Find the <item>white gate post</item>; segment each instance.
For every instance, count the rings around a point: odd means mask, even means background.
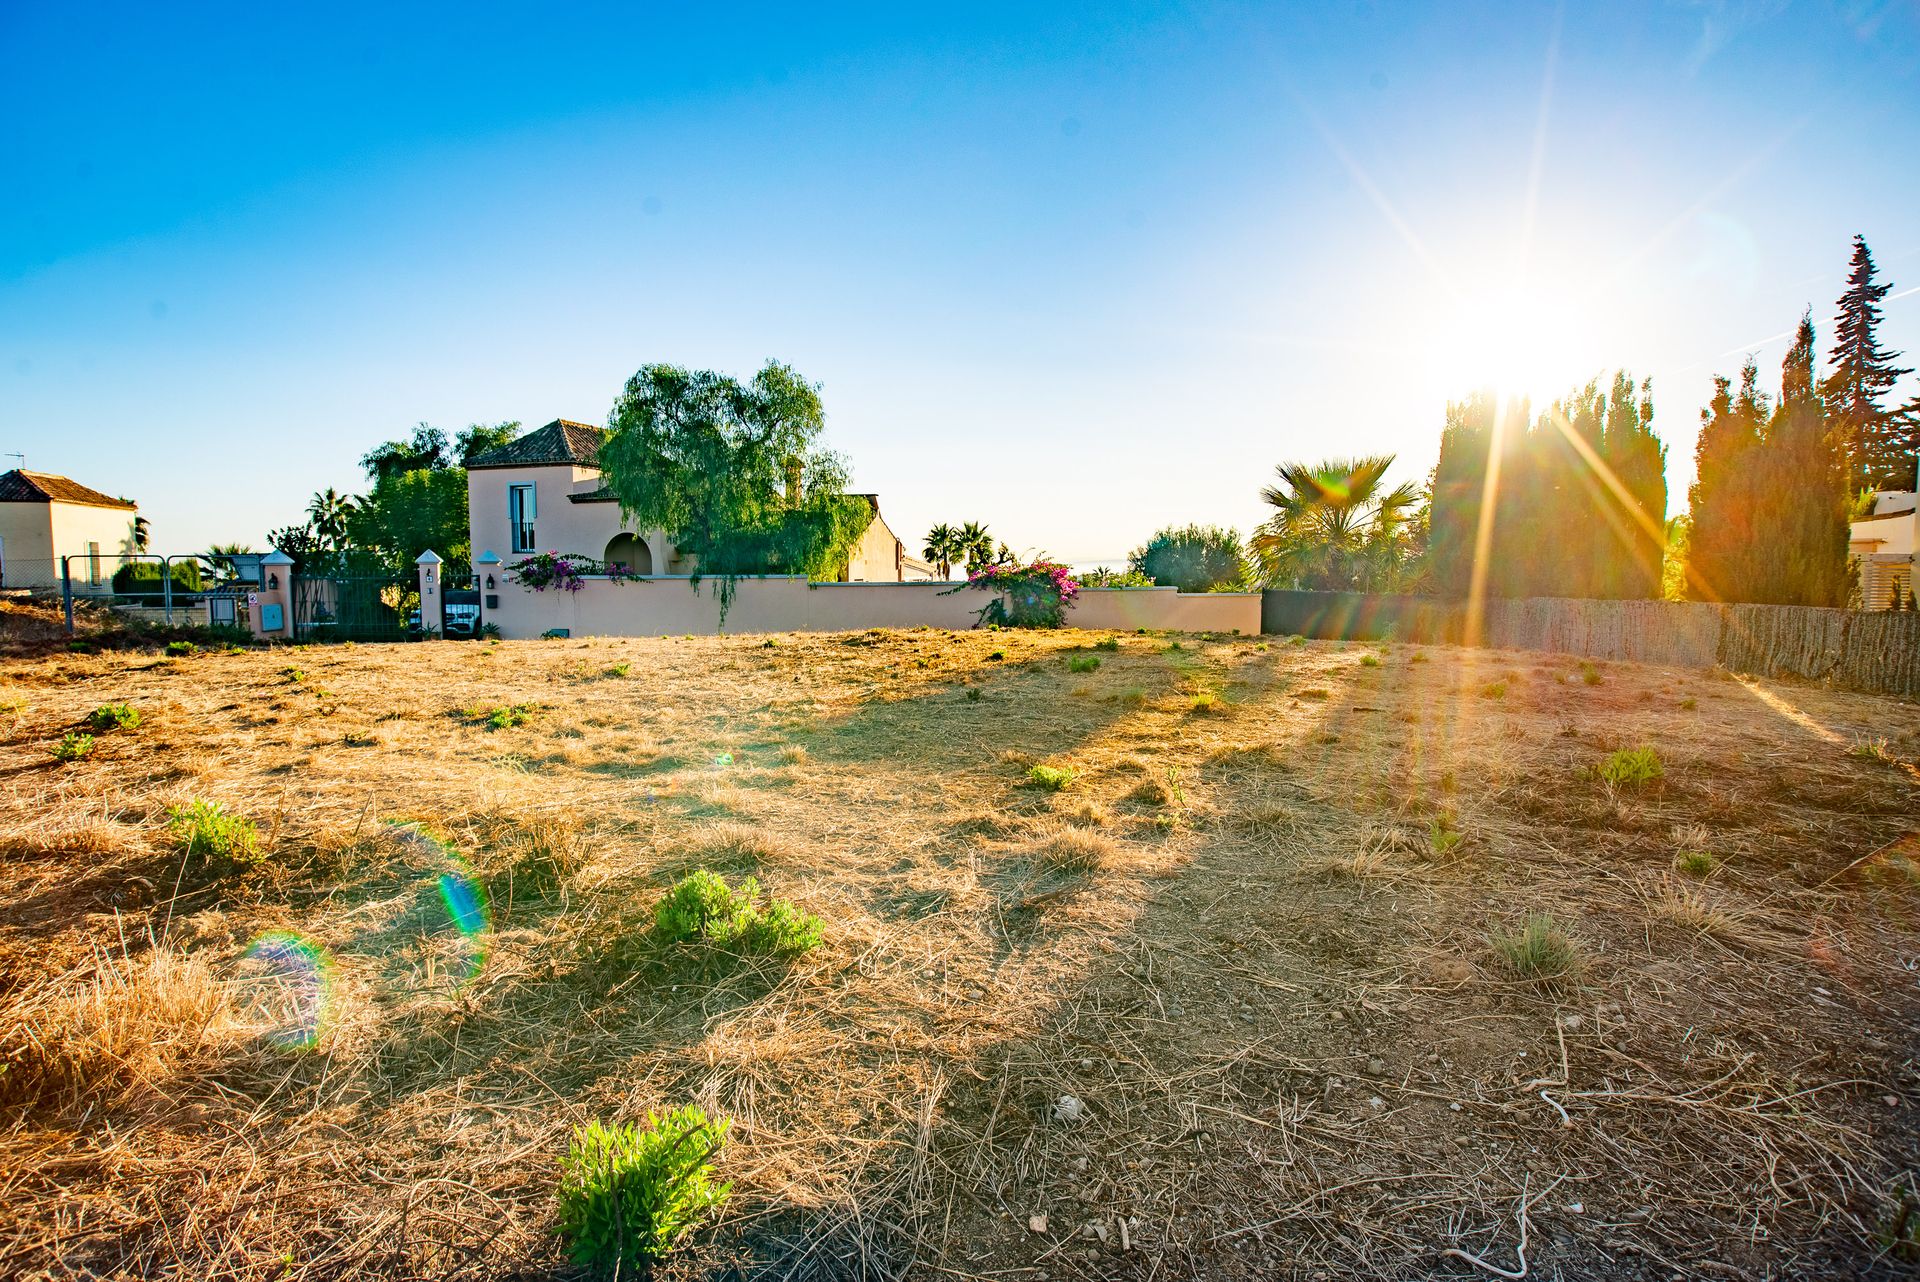
[[[444,615],[441,593],[443,589],[441,574],[442,558],[430,549],[421,554],[416,561],[419,584],[421,617],[423,630],[431,636],[440,637],[443,633]]]

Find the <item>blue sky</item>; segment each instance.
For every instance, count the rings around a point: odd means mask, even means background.
[[[1897,292],[1920,286],[1920,9],[1909,3],[1507,5],[1024,5],[975,9],[626,6],[83,6],[0,3],[0,450],[140,502],[162,551],[249,540],[296,518],[315,488],[362,489],[357,457],[420,422],[603,420],[626,375],[655,360],[747,373],[774,356],[824,384],[830,438],[904,538],[937,521],[984,520],[1009,543],[1084,563],[1116,559],[1165,523],[1256,524],[1259,487],[1284,459],[1394,451],[1408,480],[1431,468],[1446,400],[1494,377],[1539,399],[1618,365],[1651,377],[1679,511],[1709,379],[1754,351],[1773,384],[1786,332],[1810,303],[1825,347],[1853,232],[1864,232]],[[1890,300],[1884,339],[1920,357],[1920,292]]]

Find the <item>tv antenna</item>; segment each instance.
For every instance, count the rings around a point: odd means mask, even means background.
[[[23,453],[10,453],[3,455],[6,457],[14,457],[18,462],[18,468],[23,471],[26,457]]]

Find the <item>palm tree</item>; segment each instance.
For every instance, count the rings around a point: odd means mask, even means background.
[[[1404,532],[1420,494],[1410,482],[1386,491],[1383,477],[1395,460],[1392,454],[1345,460],[1328,460],[1315,465],[1288,462],[1277,467],[1278,484],[1262,488],[1261,498],[1277,512],[1257,530],[1250,544],[1268,584],[1322,590],[1376,590],[1388,586],[1401,565],[1406,547]]]
[[[328,545],[337,548],[344,544],[347,536],[347,524],[355,509],[355,502],[351,497],[342,495],[333,487],[313,495],[308,508],[308,512],[314,533]]]
[[[964,556],[969,571],[995,562],[995,547],[993,538],[985,527],[975,522],[968,522],[961,527],[957,535],[960,545],[959,554]]]
[[[923,550],[923,558],[937,565],[941,580],[949,579],[952,563],[965,555],[965,549],[956,530],[942,522],[929,530]]]
[[[150,520],[143,516],[136,515],[133,522],[131,540],[134,551],[143,552],[147,550],[150,540]]]

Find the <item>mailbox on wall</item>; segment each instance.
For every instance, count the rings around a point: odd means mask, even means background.
[[[284,606],[280,603],[266,603],[261,606],[261,631],[268,633],[278,633],[284,630]]]

